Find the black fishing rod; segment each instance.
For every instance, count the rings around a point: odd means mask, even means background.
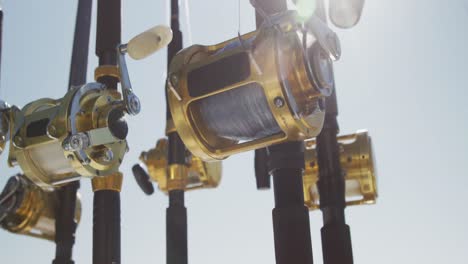
[[[169,190],[169,205],[166,211],[166,256],[168,264],[188,264],[187,226],[187,211],[185,206],[184,189]],[[184,174],[183,169],[186,164],[186,148],[176,130],[171,128],[174,126],[166,95],[167,115],[168,147],[168,166],[173,168],[174,173],[179,173]],[[183,48],[183,39],[179,21],[179,7],[178,0],[171,0],[171,28],[173,32],[173,39],[168,48],[168,67],[175,54]]]
[[[57,197],[61,202],[56,209],[55,229],[56,231],[55,238],[56,248],[55,259],[53,260],[53,264],[73,264],[72,255],[73,248],[75,241],[75,234],[77,226],[75,219],[76,202],[77,192],[80,186],[80,181],[75,181],[64,186],[57,190]]]
[[[3,36],[2,38],[3,34],[3,9],[0,5],[0,67],[1,65],[1,60],[2,50]],[[1,66],[0,69],[1,71]]]
[[[272,174],[275,205],[273,212],[273,222],[276,260],[276,264],[313,264],[313,259],[310,226],[309,213],[308,209],[304,206],[304,197],[302,175],[305,166],[304,159],[304,142],[301,141],[278,144],[264,149],[257,150],[255,156],[257,185],[258,189],[269,188],[270,184],[269,174]],[[251,2],[256,9],[256,19],[257,29],[264,22],[265,18],[264,16],[282,12],[287,10],[287,2],[284,0],[256,0]]]
[[[71,264],[75,262],[72,259],[72,252],[75,241],[75,234],[77,226],[75,219],[75,214],[77,199],[77,192],[80,186],[80,181],[74,181],[60,188],[57,192],[58,199],[61,201],[56,209],[55,233],[56,256],[52,264]],[[68,90],[86,83],[87,63],[88,57],[92,4],[92,0],[79,0],[78,3],[75,28],[74,39],[70,69]]]
[[[120,214],[120,192],[122,184],[122,174],[117,173],[103,177],[93,178],[94,203],[93,216],[93,263],[98,264],[119,264],[121,260],[121,237]],[[99,59],[99,68],[101,72],[96,81],[105,85],[107,89],[116,90],[119,79],[116,47],[121,43],[121,0],[98,0],[96,43],[96,54]]]
[[[323,128],[321,132],[316,139],[316,146],[317,160],[319,171],[318,189],[320,196],[320,209],[322,212],[324,225],[321,230],[323,259],[325,264],[353,264],[353,259],[352,246],[350,229],[345,220],[345,209],[346,205],[345,194],[345,177],[341,167],[340,158],[340,151],[337,136],[339,132],[339,127],[337,118],[338,114],[336,91],[334,86],[332,95],[325,99],[325,118]],[[324,2],[325,1],[321,0],[317,2],[317,15],[326,23],[327,19]]]

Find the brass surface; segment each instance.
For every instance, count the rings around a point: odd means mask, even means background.
[[[57,196],[57,191],[51,192],[47,192],[41,189],[28,180],[22,179],[21,187],[13,194],[12,198],[16,203],[20,203],[13,210],[9,212],[1,222],[2,228],[11,232],[49,240],[54,242],[55,236],[55,211],[60,202]],[[76,223],[79,223],[81,218],[81,200],[79,194],[77,194],[75,213],[75,219]]]
[[[185,165],[181,164],[172,164],[168,166],[168,177],[166,182],[167,184],[167,189],[168,191],[175,190],[184,190],[187,185],[188,181],[187,172],[187,168]]]
[[[140,159],[148,169],[151,180],[157,183],[160,190],[166,193],[172,190],[183,190],[187,191],[191,190],[209,188],[214,188],[218,186],[221,180],[222,166],[220,161],[208,162],[204,162],[199,158],[188,153],[186,157],[187,163],[186,165],[182,165],[178,164],[168,165],[167,157],[168,155],[168,141],[166,138],[158,140],[155,148],[141,154]]]
[[[40,99],[28,104],[21,110],[15,107],[11,107],[10,121],[11,125],[9,159],[9,166],[19,165],[27,177],[43,189],[50,190],[67,182],[79,179],[79,175],[86,177],[104,176],[117,172],[127,150],[127,141],[113,137],[108,128],[108,116],[111,111],[122,107],[120,92],[105,89],[98,84],[92,85],[72,88],[63,98],[57,100],[49,99]],[[90,136],[89,146],[77,150],[65,148],[66,141],[71,134],[84,133]]]
[[[278,38],[276,28],[265,28],[240,36],[245,44],[234,47],[239,38],[234,38],[218,45],[208,46],[195,45],[183,50],[176,55],[170,64],[168,78],[166,86],[169,104],[175,127],[190,152],[206,161],[220,160],[234,154],[293,140],[301,140],[314,137],[319,133],[323,125],[324,113],[318,109],[318,102],[324,95],[311,81],[308,76],[308,69],[304,60],[305,54],[300,40],[297,35],[297,28],[292,24],[282,25],[283,31]],[[202,123],[195,104],[204,98],[238,88],[251,83],[256,83],[262,86],[269,108],[272,113],[282,132],[259,139],[245,142],[224,139],[214,135]],[[197,97],[190,96],[188,89],[188,75],[191,71],[209,64],[214,63],[236,54],[250,52],[250,75],[246,79]],[[286,81],[292,89],[294,100],[300,102],[314,102],[317,107],[312,115],[304,116],[295,116],[291,110],[290,100],[284,86]],[[282,44],[283,50],[278,53],[287,54],[280,63],[276,48],[277,37]],[[278,70],[280,64],[287,75],[287,80],[281,80]],[[279,107],[274,103],[277,98],[284,100],[284,106]],[[246,51],[245,46],[252,47],[252,51]],[[299,94],[307,94],[306,98],[303,96],[295,97]]]
[[[102,77],[106,76],[113,77],[120,79],[120,75],[119,68],[115,65],[101,65],[95,69],[95,80],[97,80]]]
[[[92,178],[92,186],[93,192],[105,190],[111,190],[120,192],[122,187],[123,181],[123,174],[119,172],[117,172],[110,175],[100,177],[96,177]]]
[[[342,169],[345,174],[345,199],[348,206],[353,205],[374,204],[378,196],[375,164],[373,155],[371,139],[367,131],[361,130],[354,134],[341,136],[338,139],[340,150],[340,162]],[[305,170],[303,179],[304,185],[305,204],[311,210],[320,209],[319,196],[317,184],[319,177],[319,171],[315,148],[316,144],[315,140],[306,141],[305,160],[306,158]]]

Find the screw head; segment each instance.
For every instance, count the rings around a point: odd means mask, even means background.
[[[128,105],[129,109],[128,109],[130,114],[135,115],[139,113],[141,109],[141,104],[139,99],[136,95],[132,94],[130,94],[128,100]]]
[[[280,97],[276,97],[274,100],[274,103],[277,108],[279,108],[283,107],[285,103],[284,99]]]
[[[57,130],[55,126],[54,125],[50,125],[48,128],[48,134],[53,137],[56,136]]]
[[[170,79],[172,86],[176,87],[178,85],[178,81],[179,81],[177,76],[176,74],[172,74],[170,78]]]
[[[113,160],[114,156],[112,150],[108,149],[104,152],[104,156],[103,154],[102,159],[104,162],[109,162]]]
[[[70,139],[70,144],[71,148],[76,149],[81,149],[83,145],[83,140],[79,137],[78,137],[75,136]]]
[[[17,146],[21,147],[23,144],[23,138],[19,136],[17,136],[14,138],[14,142]]]
[[[91,161],[89,158],[85,158],[85,160],[83,162],[84,165],[89,165]]]
[[[76,151],[86,149],[89,145],[89,139],[87,135],[83,133],[79,133],[71,136],[70,137],[64,146],[65,149],[69,151]]]

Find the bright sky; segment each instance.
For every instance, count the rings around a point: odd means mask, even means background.
[[[468,2],[464,0],[439,1],[431,0],[382,0],[367,2],[360,25],[350,30],[336,30],[341,39],[342,57],[335,67],[342,133],[349,133],[366,127],[373,137],[378,170],[380,196],[377,205],[347,208],[347,221],[351,228],[355,260],[358,264],[423,263],[431,264],[450,263],[465,263],[468,256],[468,215],[465,210],[468,181],[466,166],[468,154],[468,94],[466,86],[468,82],[468,36],[466,32],[468,21]],[[273,191],[256,191],[254,182],[253,153],[245,153],[231,157],[224,162],[223,182],[218,189],[187,193],[189,232],[189,262],[195,264],[274,263],[274,252],[271,213],[273,202]],[[66,91],[76,6],[76,1],[22,1],[4,0],[5,22],[0,97],[18,106],[43,97],[61,98]],[[157,139],[164,135],[165,115],[163,84],[165,75],[166,55],[165,50],[143,61],[130,61],[128,65],[134,89],[142,100],[142,114],[129,118],[131,150],[125,158],[122,169],[126,176],[122,196],[122,263],[165,263],[165,212],[167,197],[159,192],[148,198],[139,190],[130,172],[141,151],[153,147]],[[236,36],[238,28],[238,2],[230,0],[190,1],[190,19],[192,43],[214,44]],[[3,263],[50,263],[54,256],[54,243],[0,231],[0,253]],[[128,40],[134,35],[154,25],[168,23],[168,1],[143,0],[135,1],[123,0],[123,41]],[[92,196],[89,179],[82,179],[83,212],[74,253],[75,263],[91,263],[92,245]],[[321,212],[312,212],[311,225],[315,263],[322,263],[320,242]],[[247,0],[242,0],[241,17],[241,30],[244,34],[254,28],[254,14]],[[1,158],[0,189],[19,168],[7,169],[5,152]],[[92,81],[92,73],[97,63],[94,53],[94,26],[92,30],[88,78]]]

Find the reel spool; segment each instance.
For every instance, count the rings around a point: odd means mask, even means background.
[[[345,198],[347,206],[354,205],[375,204],[378,196],[375,165],[372,147],[371,138],[364,129],[353,134],[338,137],[338,141],[341,152],[340,155],[340,161],[342,170],[345,174]],[[319,171],[315,148],[315,140],[305,141],[306,145],[305,158],[306,161],[303,179],[304,186],[305,204],[311,210],[319,209],[320,205],[319,203],[320,199],[317,184],[319,177]]]
[[[39,238],[54,241],[55,237],[55,211],[60,201],[57,196],[57,192],[47,192],[36,186],[23,175],[16,175],[9,179],[0,196],[0,224],[2,228],[10,232]],[[81,203],[79,193],[77,195],[75,214],[75,219],[76,223],[80,223],[81,213]]]
[[[313,17],[303,24],[299,23],[299,18],[295,12],[287,12],[269,18],[258,30],[213,46],[194,45],[181,51],[175,56],[170,65],[167,86],[168,100],[175,128],[190,152],[206,161],[223,159],[234,154],[288,141],[301,140],[314,137],[320,132],[324,118],[322,99],[331,94],[334,85],[333,81],[332,60],[340,57],[339,42],[336,35],[317,18]],[[166,132],[174,128],[168,127]]]

